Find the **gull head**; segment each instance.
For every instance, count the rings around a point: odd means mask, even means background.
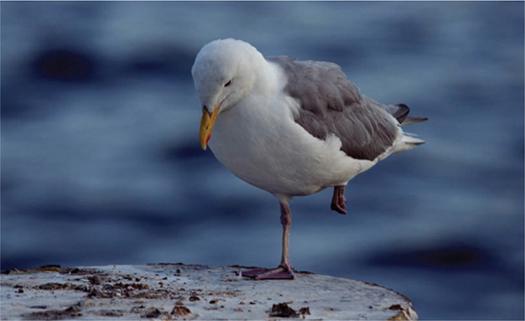
[[[216,40],[205,45],[198,53],[192,68],[192,74],[196,91],[202,105],[203,114],[201,119],[200,134],[201,147],[205,149],[210,138],[213,126],[219,114],[235,106],[245,97],[249,94],[255,85],[257,78],[257,66],[265,61],[262,55],[252,46],[244,41],[231,39]]]

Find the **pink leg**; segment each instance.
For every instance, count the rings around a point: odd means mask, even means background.
[[[276,269],[256,269],[242,272],[242,275],[245,276],[251,277],[256,280],[275,279],[294,279],[296,278],[293,272],[293,268],[290,261],[289,256],[289,233],[291,225],[291,212],[287,203],[285,202],[280,202],[281,214],[281,223],[283,227],[282,254],[281,264]]]
[[[345,186],[334,186],[334,191],[331,203],[331,209],[341,214],[345,214],[347,213],[345,209],[346,207],[346,199],[344,195]]]

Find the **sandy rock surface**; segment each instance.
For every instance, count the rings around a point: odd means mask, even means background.
[[[3,271],[1,277],[1,320],[126,320],[147,319],[170,320],[269,320],[292,319],[321,320],[417,320],[417,314],[412,308],[409,299],[400,294],[377,285],[358,281],[308,273],[297,273],[297,281],[255,281],[238,275],[245,267],[217,267],[177,264],[149,264],[145,265],[116,265],[91,267],[63,268],[59,266],[45,266],[35,269],[21,271],[17,270]]]

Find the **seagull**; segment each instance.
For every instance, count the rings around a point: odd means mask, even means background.
[[[291,224],[291,213],[288,203],[294,196],[307,196],[333,187],[331,209],[342,214],[346,214],[345,185],[356,175],[367,170],[391,154],[409,150],[425,142],[412,134],[404,133],[400,126],[426,121],[427,118],[409,117],[409,108],[406,104],[383,105],[361,94],[358,88],[347,79],[340,66],[333,63],[320,61],[302,61],[285,56],[265,58],[256,48],[244,41],[232,39],[219,39],[206,44],[197,54],[192,70],[196,92],[202,105],[202,115],[199,135],[201,147],[205,150],[209,146],[216,158],[238,178],[275,196],[280,206],[280,219],[283,229],[281,262],[277,268],[269,269],[261,268],[242,272],[242,275],[258,280],[273,279],[296,279],[289,255],[289,236]]]

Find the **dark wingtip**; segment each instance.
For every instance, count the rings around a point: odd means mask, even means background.
[[[411,124],[423,122],[428,121],[428,117],[416,117],[408,116],[410,109],[406,104],[396,104],[394,105],[386,106],[386,110],[395,118],[396,118],[399,124],[403,126]]]
[[[407,105],[403,104],[396,104],[395,106],[399,107],[398,108],[393,114],[393,116],[397,119],[400,124],[402,124],[408,116],[410,109]]]

